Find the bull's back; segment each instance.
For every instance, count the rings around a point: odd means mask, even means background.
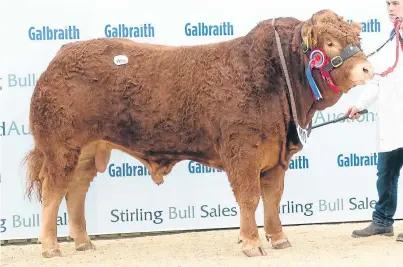
[[[138,43],[133,41],[122,39],[109,39],[105,38],[72,43],[62,47],[50,64],[47,70],[47,76],[51,76],[69,84],[67,89],[73,97],[78,97],[91,92],[91,98],[98,97],[105,97],[109,105],[116,97],[125,99],[129,96],[135,97],[143,110],[147,110],[149,101],[155,102],[160,105],[167,104],[167,100],[171,100],[178,105],[180,101],[189,101],[191,97],[209,97],[208,87],[214,87],[215,93],[213,97],[217,97],[220,84],[229,70],[223,66],[228,63],[229,51],[225,45],[219,45],[176,47]],[[125,63],[120,59],[114,57],[126,56],[129,62]],[[122,64],[118,65],[119,59]],[[172,107],[168,109],[172,111]]]
[[[63,110],[67,120],[73,121],[77,131],[91,131],[92,135],[98,134],[109,137],[119,132],[120,136],[114,139],[133,138],[131,143],[138,142],[146,144],[150,138],[156,141],[160,138],[172,140],[171,146],[176,146],[181,142],[214,136],[214,126],[217,122],[217,114],[224,114],[229,112],[219,112],[233,100],[235,103],[233,88],[231,88],[231,78],[236,70],[230,67],[231,55],[228,46],[231,42],[202,46],[178,47],[144,44],[122,39],[96,39],[92,40],[75,42],[62,47],[39,80],[37,86],[44,103],[53,108],[53,114],[57,114],[57,109]],[[127,56],[128,62],[115,62],[115,56]],[[47,92],[48,97],[44,97],[43,92]]]

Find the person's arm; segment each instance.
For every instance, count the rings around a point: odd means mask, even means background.
[[[378,99],[379,93],[379,80],[372,80],[368,82],[366,83],[368,84],[362,85],[364,87],[363,92],[358,99],[355,105],[355,106],[358,110],[362,110],[369,107],[372,104]]]
[[[358,85],[362,87],[363,87],[364,92],[362,93],[355,104],[355,105],[351,106],[346,110],[345,115],[348,115],[352,120],[357,119],[361,116],[358,112],[368,107],[376,101],[379,95],[379,81],[377,80],[372,80],[363,85]]]

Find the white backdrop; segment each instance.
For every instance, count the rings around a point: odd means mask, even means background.
[[[30,202],[24,198],[25,171],[20,164],[25,154],[32,146],[32,138],[28,131],[28,115],[30,98],[35,82],[61,45],[72,40],[31,40],[29,33],[31,26],[41,30],[43,26],[59,29],[74,25],[79,31],[79,40],[105,36],[105,26],[122,24],[136,26],[150,23],[154,29],[154,36],[145,38],[132,38],[137,41],[173,45],[188,45],[210,43],[233,38],[244,35],[262,19],[283,16],[294,16],[299,19],[307,19],[319,9],[329,8],[350,20],[366,23],[372,20],[375,32],[364,29],[362,33],[364,48],[369,53],[387,38],[392,26],[387,19],[384,1],[348,0],[330,1],[278,1],[256,0],[240,1],[226,0],[218,1],[170,0],[125,1],[121,0],[108,1],[1,0],[0,7],[0,114],[1,240],[38,237],[40,230],[40,203],[36,201]],[[118,151],[114,151],[107,171],[97,176],[87,196],[86,213],[89,234],[98,234],[235,227],[239,227],[239,211],[224,172],[200,172],[201,166],[194,162],[184,161],[176,165],[162,186],[156,186],[149,175],[116,176],[116,167],[126,163],[132,166],[141,164],[134,159]],[[304,168],[291,169],[287,172],[280,216],[284,225],[365,220],[369,220],[376,198],[376,165],[364,166],[340,166],[339,157],[362,156],[373,156],[376,148],[375,135],[376,105],[358,122],[345,121],[314,130],[308,147],[296,156],[296,161],[300,157]],[[233,35],[221,36],[186,36],[185,23],[218,24],[225,21],[233,25]],[[345,109],[355,101],[363,89],[355,89],[335,106],[314,116],[314,125],[341,116]],[[60,210],[59,236],[66,236],[68,232],[65,202],[63,200]],[[263,225],[263,211],[261,203],[257,213],[258,224]],[[127,218],[122,212],[136,212],[139,217]],[[403,206],[399,205],[396,218],[403,218]],[[177,214],[180,209],[182,218]]]

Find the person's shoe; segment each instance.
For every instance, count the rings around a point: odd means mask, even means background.
[[[378,235],[393,236],[394,234],[393,230],[393,226],[386,227],[378,226],[376,225],[372,222],[369,226],[363,229],[358,230],[354,230],[352,234],[352,237],[366,237],[374,235]]]
[[[403,233],[402,233],[398,235],[396,241],[398,241],[403,242]]]

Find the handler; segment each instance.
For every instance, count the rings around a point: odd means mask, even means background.
[[[377,166],[377,181],[376,185],[379,199],[376,204],[372,216],[372,221],[370,225],[363,229],[353,231],[352,237],[366,237],[374,235],[381,235],[394,236],[393,228],[394,218],[397,206],[398,181],[403,163],[403,50],[403,22],[400,27],[400,35],[398,34],[381,49],[376,55],[381,58],[390,66],[395,62],[396,54],[396,38],[400,38],[399,57],[399,61],[393,71],[385,76],[376,76],[380,79],[374,79],[374,84],[369,83],[369,86],[365,88],[356,105],[351,107],[346,111],[346,115],[353,119],[358,119],[361,115],[357,112],[371,105],[374,101],[379,99],[377,126],[377,137],[378,141],[377,148],[379,152],[379,158]],[[390,20],[394,25],[396,17],[402,18],[403,14],[403,0],[386,0],[387,9]],[[397,236],[397,241],[403,241],[403,232]]]

